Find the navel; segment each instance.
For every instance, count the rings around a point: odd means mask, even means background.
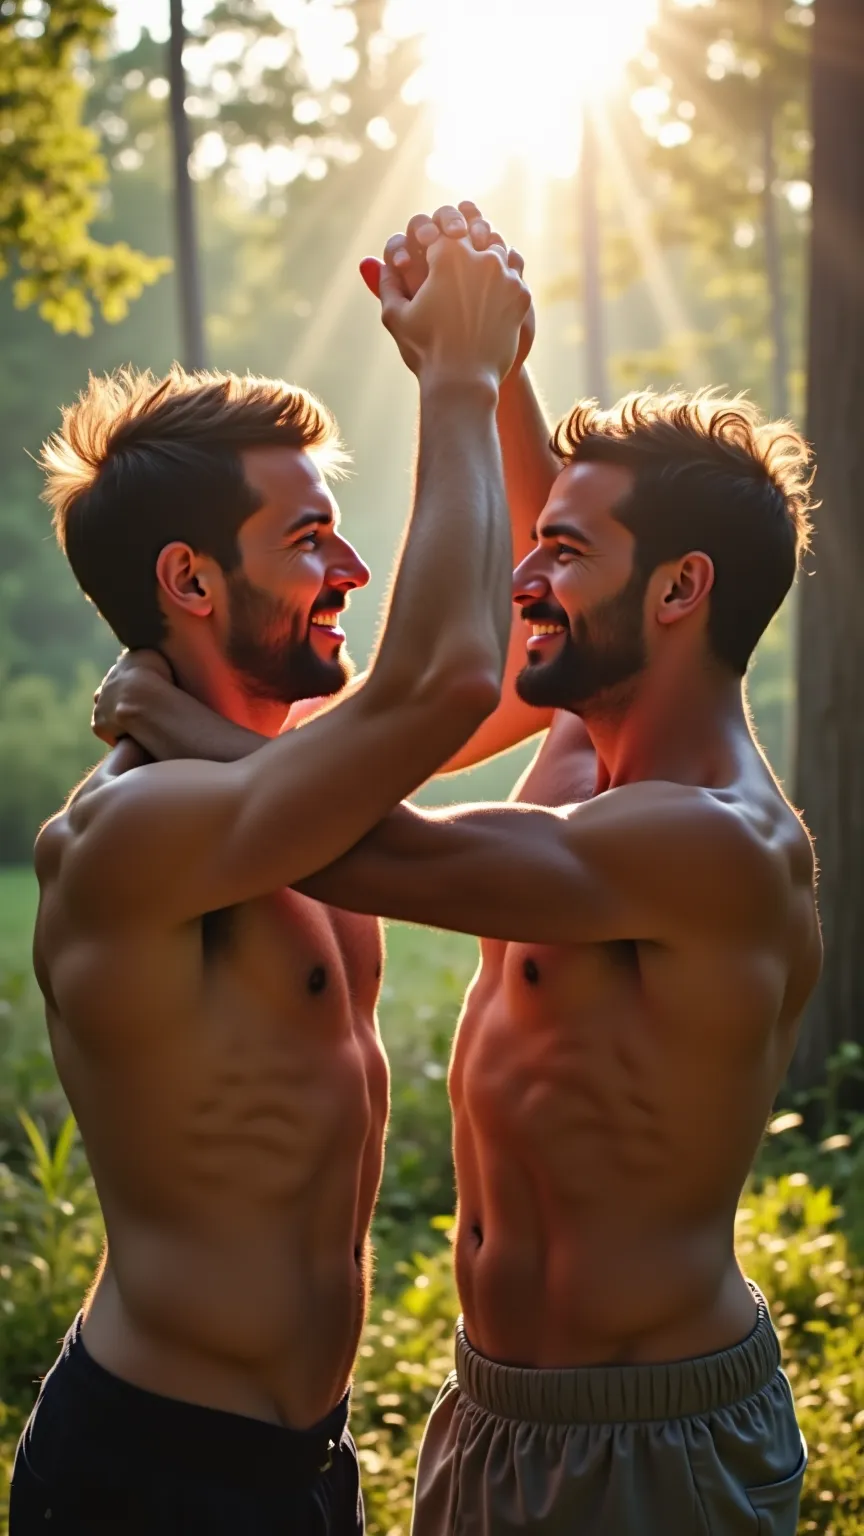
[[[325,966],[317,966],[310,973],[307,984],[309,992],[314,995],[320,993],[325,989],[327,981],[327,976]]]
[[[375,974],[375,979],[380,981],[382,973],[382,967],[380,962],[376,965]]]
[[[538,966],[533,959],[529,958],[525,960],[523,967],[523,973],[527,982],[531,985],[537,985],[540,979]]]

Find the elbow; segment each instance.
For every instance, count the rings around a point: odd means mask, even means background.
[[[473,663],[467,658],[460,664],[452,664],[446,668],[431,670],[424,679],[423,692],[430,703],[447,715],[460,736],[472,734],[501,705],[502,681],[499,670],[488,665]]]

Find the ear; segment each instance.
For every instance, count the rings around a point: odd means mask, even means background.
[[[660,624],[671,624],[691,615],[706,601],[714,585],[715,574],[713,562],[709,556],[701,552],[691,552],[675,565],[667,566],[657,597],[656,618]]]
[[[174,542],[163,547],[158,556],[156,564],[156,575],[159,586],[171,605],[191,617],[208,618],[214,611],[213,575],[214,562],[206,556],[197,555],[186,543]]]

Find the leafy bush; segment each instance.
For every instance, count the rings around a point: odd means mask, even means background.
[[[864,1270],[852,1264],[847,1239],[835,1224],[840,1213],[828,1188],[815,1189],[804,1172],[799,1171],[766,1181],[761,1191],[745,1200],[738,1211],[738,1253],[743,1267],[767,1295],[783,1348],[785,1368],[794,1391],[800,1423],[809,1447],[809,1468],[805,1481],[799,1530],[834,1536],[860,1536],[864,1520]]]
[[[787,1110],[772,1116],[756,1164],[757,1178],[775,1176],[792,1168],[805,1173],[814,1187],[829,1186],[843,1208],[843,1229],[858,1263],[864,1263],[864,1114],[843,1109],[846,1087],[864,1080],[864,1053],[857,1043],[846,1041],[829,1061],[824,1085],[806,1094],[796,1095],[794,1100],[801,1108]],[[818,1139],[809,1135],[805,1129],[805,1116],[819,1121]]]
[[[0,1496],[4,1503],[16,1442],[35,1398],[36,1385],[55,1358],[60,1344],[93,1278],[103,1238],[102,1220],[92,1178],[71,1116],[66,1119],[52,1149],[32,1119],[23,1112],[21,1118],[31,1152],[30,1165],[19,1173],[0,1161],[0,1233],[3,1261],[0,1265]]]
[[[93,691],[99,679],[89,668],[80,668],[74,689],[65,697],[50,678],[31,674],[0,681],[0,864],[30,860],[34,838],[41,822],[58,810],[67,797],[70,789],[101,756],[103,749],[89,730]]]

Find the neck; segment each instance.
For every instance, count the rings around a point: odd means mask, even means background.
[[[738,746],[743,736],[750,736],[742,682],[716,668],[693,669],[692,664],[686,669],[649,669],[626,699],[610,699],[605,705],[584,711],[583,719],[597,756],[597,791],[651,779],[710,787],[728,782],[734,772]]]
[[[179,687],[215,712],[246,729],[267,737],[276,737],[283,727],[290,705],[258,697],[250,692],[240,676],[222,663],[214,665],[212,660],[186,655],[179,659],[168,654]]]

